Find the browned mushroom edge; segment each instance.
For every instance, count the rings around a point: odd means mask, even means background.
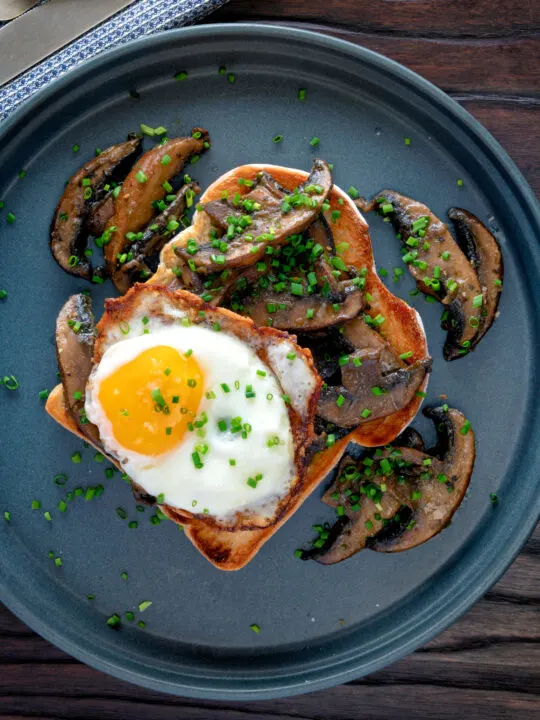
[[[327,163],[316,158],[308,179],[292,193],[284,195],[276,182],[273,187],[266,174],[261,174],[258,181],[245,181],[253,184],[252,190],[242,197],[239,192],[231,198],[229,196],[204,204],[203,209],[212,221],[212,230],[208,240],[198,243],[194,240],[178,250],[179,256],[204,273],[249,266],[263,258],[268,247],[275,249],[293,235],[302,233],[318,216],[332,189],[332,175]]]
[[[322,564],[333,564],[346,559],[366,547],[381,552],[398,552],[410,549],[426,542],[445,528],[463,500],[473,469],[475,457],[474,435],[469,423],[461,412],[447,407],[426,408],[423,413],[435,422],[438,438],[437,446],[424,452],[422,439],[416,431],[406,431],[391,445],[368,452],[357,460],[347,455],[342,460],[335,479],[323,496],[322,501],[335,509],[337,518],[335,523],[314,526],[318,534],[310,549],[302,552],[302,559],[313,559]]]
[[[86,386],[92,367],[92,360],[95,337],[95,329],[91,298],[83,293],[71,296],[65,304],[57,317],[55,338],[58,364],[66,405],[82,433],[93,442],[99,442],[99,436],[98,429],[88,421],[84,410]]]
[[[161,213],[155,217],[143,231],[135,233],[127,252],[118,258],[122,273],[125,277],[126,289],[136,282],[145,280],[152,276],[156,269],[159,261],[159,254],[164,246],[178,230],[180,227],[184,227],[188,221],[184,214],[187,210],[193,206],[196,195],[200,193],[201,189],[197,182],[191,181],[179,188],[178,193],[167,196],[169,203]]]
[[[449,208],[448,216],[452,222],[458,244],[476,272],[484,295],[484,304],[482,308],[483,321],[478,333],[472,344],[473,348],[487,332],[495,320],[502,289],[504,269],[501,249],[495,237],[488,229],[475,215],[461,208]]]
[[[133,279],[131,270],[126,271],[125,265],[130,262],[131,243],[142,240],[156,222],[155,214],[166,212],[168,204],[176,202],[177,196],[173,191],[172,182],[181,172],[187,162],[198,157],[210,147],[210,139],[207,131],[202,128],[193,128],[191,136],[169,139],[145,152],[135,164],[127,176],[115,201],[115,211],[101,239],[107,266],[112,280],[118,290],[122,293],[127,292]],[[184,176],[185,184],[189,183],[192,179]]]
[[[432,360],[428,357],[407,365],[407,358],[400,356],[381,334],[370,315],[359,314],[356,318],[343,324],[340,328],[328,330],[324,333],[299,335],[299,344],[310,348],[318,371],[325,382],[319,399],[315,428],[318,436],[312,452],[322,448],[330,436],[335,441],[345,435],[353,428],[377,418],[389,415],[408,405],[420,389],[427,373],[431,372]]]
[[[139,152],[142,140],[137,137],[131,137],[125,142],[109,147],[77,171],[67,183],[57,207],[51,224],[50,245],[53,256],[62,269],[75,276],[90,280],[95,277],[102,281],[105,274],[103,268],[93,268],[89,258],[92,252],[86,250],[89,233],[87,226],[87,221],[93,210],[100,207],[104,197],[110,192],[115,180],[121,180],[128,170],[130,164]],[[95,217],[93,224],[99,222]]]
[[[424,204],[390,189],[385,189],[378,193],[370,203],[362,199],[356,201],[358,206],[365,211],[373,210],[391,221],[403,246],[403,258],[415,280],[420,291],[437,299],[446,307],[442,317],[442,327],[448,331],[443,353],[446,360],[454,360],[467,354],[477,343],[484,327],[486,295],[482,288],[477,273],[452,236],[447,226]]]

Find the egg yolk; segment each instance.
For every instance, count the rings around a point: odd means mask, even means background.
[[[157,456],[170,450],[179,443],[188,429],[188,424],[195,421],[203,390],[204,376],[199,365],[189,350],[182,354],[170,346],[156,346],[145,351],[101,381],[98,394],[99,402],[112,426],[114,438],[123,448],[146,455]]]

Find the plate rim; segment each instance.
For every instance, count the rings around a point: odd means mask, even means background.
[[[12,593],[5,581],[0,581],[0,600],[33,630],[72,656],[96,669],[106,672],[118,678],[154,690],[198,699],[237,700],[272,699],[325,689],[376,671],[402,658],[437,635],[468,611],[503,574],[518,555],[540,518],[540,495],[537,499],[537,513],[532,507],[529,519],[509,541],[505,554],[479,578],[469,595],[459,597],[458,603],[449,611],[446,606],[439,609],[439,615],[425,627],[407,632],[408,638],[379,659],[341,662],[347,667],[336,667],[338,662],[313,671],[314,678],[298,682],[292,674],[270,683],[259,681],[259,688],[227,688],[213,683],[211,678],[199,679],[192,685],[179,683],[159,676],[159,670],[146,665],[146,674],[131,670],[80,647],[69,637],[41,618]],[[430,102],[441,107],[489,153],[493,162],[507,174],[506,183],[526,205],[531,216],[530,225],[540,227],[540,211],[534,193],[516,165],[499,143],[479,121],[457,102],[432,83],[413,71],[383,55],[345,40],[308,30],[267,23],[210,23],[202,25],[169,30],[134,40],[106,51],[72,69],[35,94],[0,124],[0,141],[38,106],[75,79],[111,62],[136,48],[143,54],[155,45],[186,36],[207,39],[214,35],[239,34],[241,40],[250,35],[279,40],[300,38],[307,42],[337,52],[396,77],[419,92]]]

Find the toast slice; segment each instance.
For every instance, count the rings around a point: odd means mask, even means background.
[[[225,530],[166,506],[160,508],[168,517],[183,526],[189,540],[218,569],[229,571],[238,570],[250,562],[264,544],[295,512],[338,462],[350,441],[364,447],[385,445],[393,441],[416,416],[423,398],[417,395],[407,406],[389,416],[362,424],[330,447],[316,454],[309,464],[300,491],[292,497],[285,513],[272,525],[261,528]],[[330,208],[325,215],[332,229],[335,245],[342,248],[341,255],[347,265],[368,269],[365,289],[371,296],[369,315],[375,317],[380,314],[385,318],[385,337],[398,354],[412,352],[411,363],[428,357],[427,341],[419,314],[404,301],[394,296],[382,283],[376,272],[367,223],[348,195],[335,185],[330,196]],[[223,191],[244,194],[247,187],[238,183],[239,178],[253,180],[259,171],[266,170],[284,188],[292,190],[306,180],[308,172],[273,165],[244,165],[234,169],[219,178],[208,188],[201,198],[202,203],[220,198]],[[174,247],[186,245],[190,238],[207,237],[211,222],[204,211],[196,212],[193,224],[170,241],[162,250],[160,264],[156,273],[146,284],[166,287],[178,291],[183,285],[177,274],[178,259]],[[82,438],[81,434],[65,403],[61,384],[50,394],[46,408],[50,415],[61,425]],[[339,223],[332,222],[332,211],[340,211]],[[426,390],[428,379],[427,374],[420,389]]]
[[[426,337],[422,321],[418,312],[403,300],[393,295],[377,275],[369,233],[368,224],[348,194],[334,185],[329,197],[330,207],[324,216],[331,228],[335,246],[340,249],[340,255],[348,266],[354,266],[358,269],[367,268],[365,291],[371,295],[369,314],[373,317],[381,315],[385,318],[383,335],[397,354],[413,352],[408,360],[410,364],[429,357]],[[422,393],[426,390],[429,377],[427,373],[418,393],[406,407],[388,416],[362,424],[342,438],[331,447],[317,454],[310,465],[321,479],[337,462],[350,442],[366,447],[380,446],[390,443],[403,431],[416,415],[422,402]],[[277,183],[287,190],[293,190],[305,181],[309,174],[304,171],[275,165],[247,164],[233,169],[213,182],[199,199],[201,204],[221,198],[223,193],[244,195],[249,191],[249,185],[238,183],[239,179],[255,181],[258,172],[265,171],[271,175]],[[178,258],[174,247],[185,246],[189,239],[207,238],[210,227],[210,219],[203,210],[195,214],[193,224],[170,241],[162,250],[158,270],[147,283],[163,285],[174,289],[184,287],[178,275]],[[332,221],[332,213],[337,210],[340,214],[338,222]]]

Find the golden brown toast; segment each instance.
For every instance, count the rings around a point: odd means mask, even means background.
[[[160,508],[168,517],[184,526],[186,535],[199,551],[216,567],[222,570],[237,570],[245,566],[256,554],[262,546],[294,513],[339,460],[350,441],[366,447],[383,445],[392,441],[414,418],[422,401],[421,397],[416,397],[406,407],[391,415],[359,426],[332,446],[315,455],[308,468],[301,486],[291,499],[285,511],[274,524],[261,528],[224,530],[196,517],[166,506]],[[381,313],[385,318],[385,338],[399,354],[412,351],[410,363],[428,357],[427,344],[421,320],[417,312],[402,300],[394,296],[383,284],[376,273],[367,223],[347,194],[335,186],[330,197],[331,206],[326,215],[331,226],[336,246],[347,244],[341,254],[346,264],[368,269],[365,289],[372,297],[369,313],[374,317]],[[201,203],[221,198],[222,191],[246,193],[245,187],[238,184],[238,178],[253,180],[259,171],[266,170],[286,189],[293,190],[308,178],[307,172],[271,165],[245,165],[232,170],[215,181],[201,197]],[[159,269],[146,285],[161,285],[175,291],[179,286],[179,281],[174,271],[178,261],[173,247],[185,245],[190,238],[207,235],[210,225],[208,216],[203,211],[195,213],[194,224],[179,234],[163,248]],[[62,387],[57,385],[49,397],[46,408],[50,415],[68,430],[82,437],[76,424],[65,405]],[[339,222],[331,223],[332,210],[341,211]],[[427,375],[420,389],[425,390],[428,380]]]

